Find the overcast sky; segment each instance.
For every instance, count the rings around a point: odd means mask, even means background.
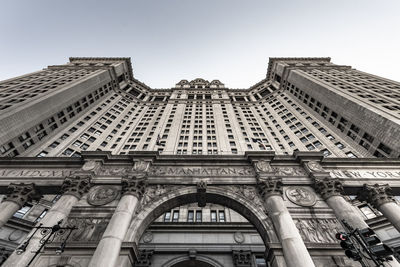
[[[400,81],[400,0],[386,1],[361,0],[357,1],[346,0],[324,1],[319,0],[263,1],[204,0],[200,1],[183,0],[177,1],[84,1],[80,0],[58,1],[7,0],[1,1],[0,18],[0,80],[39,70],[49,65],[66,63],[71,56],[131,57],[135,77],[153,88],[169,88],[182,79],[190,80],[199,77],[209,80],[218,79],[230,88],[247,88],[266,77],[268,57],[306,57],[329,56],[334,63],[352,66],[357,69],[395,80]]]

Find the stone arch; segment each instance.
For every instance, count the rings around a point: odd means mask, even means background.
[[[235,186],[208,186],[205,195],[207,203],[219,204],[232,209],[239,213],[254,225],[263,240],[266,247],[271,240],[277,240],[269,219],[266,214],[261,199],[257,193],[253,199],[249,199],[243,194],[234,191]],[[197,202],[197,190],[196,186],[176,187],[171,186],[171,190],[166,186],[167,192],[157,197],[155,197],[148,203],[139,209],[136,215],[133,219],[127,234],[125,240],[130,242],[134,242],[138,245],[140,239],[144,232],[152,222],[167,211],[179,206]]]
[[[224,267],[223,265],[216,261],[216,260],[203,255],[197,255],[195,259],[197,261],[203,262],[214,267]],[[163,264],[162,267],[172,267],[176,264],[184,262],[191,260],[190,259],[188,255],[183,255],[172,259]]]

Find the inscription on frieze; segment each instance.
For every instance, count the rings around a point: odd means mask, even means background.
[[[368,178],[374,179],[377,178],[400,178],[400,170],[348,170],[331,170],[329,175],[333,178]]]
[[[208,176],[248,176],[255,175],[254,169],[251,167],[152,167],[150,170],[150,175],[156,176],[160,175],[179,176],[203,176],[201,177]]]
[[[72,175],[75,171],[76,170],[55,169],[12,169],[6,168],[8,169],[0,169],[0,177],[64,177]]]

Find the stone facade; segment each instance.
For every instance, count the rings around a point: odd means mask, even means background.
[[[342,230],[341,219],[357,228],[372,227],[389,246],[400,247],[400,208],[397,201],[400,194],[400,148],[394,137],[398,136],[398,83],[331,63],[329,58],[271,58],[266,79],[247,89],[228,89],[218,79],[210,82],[202,79],[183,80],[170,89],[151,89],[133,77],[130,58],[71,58],[68,64],[56,66],[0,83],[3,98],[1,103],[0,164],[0,261],[6,266],[35,266],[156,266],[169,267],[192,266],[268,266],[273,267],[360,266],[347,258],[334,235]],[[35,224],[51,227],[61,221],[63,226],[76,227],[65,244],[67,232],[58,234],[35,259],[32,251],[38,250],[42,232],[32,232]],[[29,239],[25,252],[17,254],[15,249]],[[26,88],[24,94],[19,94],[18,87]],[[62,245],[63,254],[54,253]]]

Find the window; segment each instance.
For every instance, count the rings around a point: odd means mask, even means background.
[[[48,153],[49,152],[44,151],[40,152],[37,156],[38,157],[45,157]]]
[[[369,219],[377,217],[373,210],[367,205],[363,205],[365,206],[360,206],[359,208],[363,214],[367,219]]]
[[[267,265],[265,260],[264,257],[260,256],[256,256],[256,266],[259,267],[266,267]]]
[[[173,216],[172,221],[174,222],[178,222],[179,220],[179,210],[174,210],[173,212]]]
[[[200,210],[198,211],[196,211],[196,222],[202,222],[202,211]]]
[[[345,147],[342,143],[338,142],[335,144],[339,149],[343,149]]]
[[[214,210],[212,210],[211,213],[211,222],[217,222],[217,212]]]
[[[32,205],[25,205],[14,214],[13,217],[19,218],[23,218],[26,214],[32,207]]]
[[[37,218],[35,221],[35,222],[39,222],[46,214],[48,210],[46,208]]]
[[[225,222],[225,212],[223,211],[219,211],[219,222]]]
[[[194,222],[194,211],[193,210],[189,210],[188,213],[187,218],[187,222]]]
[[[164,218],[164,222],[170,222],[171,218],[171,212],[169,211],[165,213]]]
[[[347,157],[352,158],[357,158],[357,156],[355,155],[350,151],[346,153]]]

